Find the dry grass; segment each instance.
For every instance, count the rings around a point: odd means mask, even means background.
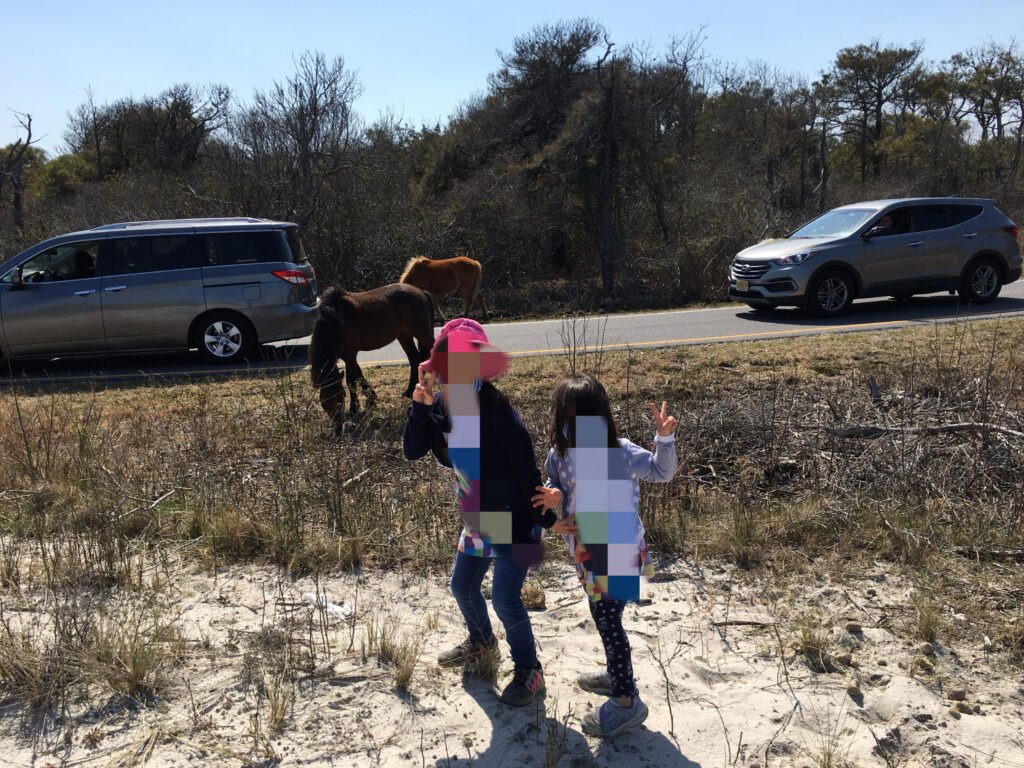
[[[919,593],[915,593],[912,600],[914,607],[916,620],[915,635],[917,639],[934,644],[938,638],[941,619],[941,612],[931,600]]]
[[[386,613],[370,613],[365,620],[365,636],[362,648],[363,657],[375,656],[381,663],[392,667],[394,687],[403,692],[408,691],[422,649],[422,633],[418,628],[408,632],[401,628],[399,620],[394,614]]]
[[[184,649],[163,603],[184,557],[206,567],[252,562],[276,565],[291,574],[401,565],[420,571],[447,569],[460,524],[450,475],[432,461],[406,462],[401,455],[404,371],[398,367],[368,371],[380,395],[376,406],[336,441],[304,374],[198,382],[29,388],[12,381],[0,394],[0,643],[0,684],[28,710],[59,710],[70,696],[97,687],[123,698],[159,697]],[[500,382],[536,439],[538,462],[543,462],[549,392],[570,367],[601,372],[621,434],[645,446],[653,434],[645,403],[665,399],[679,419],[680,470],[671,484],[646,486],[640,511],[653,552],[725,558],[751,569],[798,575],[822,557],[849,570],[880,557],[900,564],[911,584],[928,583],[928,601],[907,605],[904,625],[910,635],[928,640],[972,625],[1000,641],[999,647],[1020,655],[1020,623],[1007,622],[1024,592],[1024,575],[997,562],[1003,551],[1024,548],[1024,439],[1024,321],[1004,320],[883,333],[803,338],[724,345],[514,360]],[[419,656],[418,633],[406,634],[383,617],[366,625],[366,651],[394,669],[396,688],[407,689]],[[272,664],[253,677],[255,686],[274,693],[270,723],[280,727],[291,686]],[[809,625],[798,641],[805,655],[828,651]],[[867,437],[843,436],[854,426],[890,429]],[[936,605],[969,618],[946,627]],[[958,431],[942,431],[949,424],[979,425]]]

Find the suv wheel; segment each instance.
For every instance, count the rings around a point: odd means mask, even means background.
[[[854,293],[854,287],[852,281],[844,272],[837,270],[831,270],[823,273],[815,278],[810,285],[807,295],[807,308],[813,314],[819,316],[835,316],[840,314],[848,308],[852,302]]]
[[[241,316],[226,312],[215,312],[205,317],[196,327],[194,342],[203,358],[208,362],[219,363],[232,363],[247,357],[256,347],[256,334],[251,325]]]
[[[998,296],[1002,286],[1002,275],[996,263],[991,258],[984,258],[970,265],[964,273],[959,289],[959,294],[962,301],[968,304],[982,304],[991,302]]]

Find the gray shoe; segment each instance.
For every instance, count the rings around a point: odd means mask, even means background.
[[[457,646],[439,655],[438,664],[442,667],[462,667],[471,665],[478,662],[485,654],[498,652],[498,642],[496,637],[492,636],[489,643],[479,643],[468,638]]]
[[[627,708],[620,705],[613,699],[609,699],[598,709],[584,717],[582,721],[582,730],[588,735],[606,738],[615,736],[623,731],[640,726],[646,719],[648,715],[648,709],[638,696],[634,696],[632,706]]]
[[[599,695],[612,696],[612,690],[610,678],[606,668],[599,671],[590,673],[585,673],[578,676],[577,683],[582,690]]]
[[[514,669],[513,680],[505,687],[499,699],[504,703],[516,706],[524,706],[534,700],[537,695],[545,689],[545,683],[541,665],[535,667],[523,667],[516,665]]]

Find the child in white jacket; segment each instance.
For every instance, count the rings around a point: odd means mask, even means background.
[[[584,690],[610,696],[606,703],[583,719],[582,730],[591,735],[608,737],[643,723],[649,711],[639,696],[633,676],[629,641],[621,625],[625,603],[639,600],[640,578],[654,576],[644,537],[644,530],[638,515],[639,481],[669,482],[677,469],[674,441],[675,418],[650,403],[656,426],[653,453],[617,435],[606,390],[594,377],[577,374],[562,381],[554,391],[551,408],[551,446],[545,466],[548,479],[533,498],[534,505],[546,511],[563,504],[562,518],[551,529],[563,534],[576,563],[577,573],[588,595],[590,609],[606,651],[607,669],[578,677],[578,683]]]

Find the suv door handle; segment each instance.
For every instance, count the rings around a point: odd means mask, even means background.
[[[123,284],[121,285],[104,287],[104,291],[109,292],[115,292],[120,291],[126,288],[127,286]]]
[[[83,290],[75,291],[73,295],[80,296],[84,296],[96,293],[96,289],[85,289]]]
[[[961,236],[965,239],[970,239],[974,237],[978,234],[977,232],[974,232],[970,233],[964,234]]]
[[[914,247],[919,246],[924,244],[924,243],[923,239],[922,241],[917,241],[909,243],[908,244],[909,247]]]

